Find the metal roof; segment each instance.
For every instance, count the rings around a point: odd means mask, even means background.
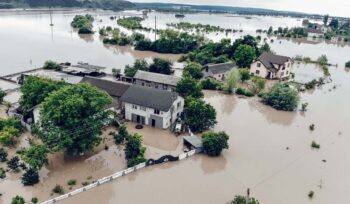
[[[179,80],[180,82],[181,78],[175,76],[162,74],[149,72],[140,70],[138,70],[135,75],[133,79],[137,79],[146,81],[159,83],[169,85],[176,86]]]
[[[185,136],[183,137],[184,141],[188,142],[190,144],[197,149],[200,148],[204,147],[203,146],[202,142],[200,138],[194,135],[190,136]]]
[[[131,84],[123,82],[118,81],[114,81],[108,80],[92,77],[84,77],[81,83],[88,83],[98,88],[107,92],[110,96],[115,97],[121,97],[131,85]]]

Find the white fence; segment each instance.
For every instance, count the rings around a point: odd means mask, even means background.
[[[99,186],[100,185],[114,180],[118,178],[138,170],[143,168],[147,166],[145,162],[121,171],[115,173],[109,176],[105,177],[102,178],[93,183],[75,190],[68,193],[46,201],[45,201],[40,204],[52,204],[68,198],[83,192]],[[179,160],[182,160],[196,154],[196,150],[192,150],[192,151],[182,154],[179,155]]]

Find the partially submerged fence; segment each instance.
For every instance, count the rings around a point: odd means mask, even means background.
[[[43,202],[40,204],[52,204],[63,200],[78,194],[94,188],[104,184],[131,173],[148,166],[156,164],[164,163],[170,161],[175,161],[182,160],[191,156],[192,156],[197,153],[196,150],[193,150],[186,153],[182,154],[181,153],[178,157],[170,156],[171,155],[161,157],[160,159],[156,160],[151,159],[146,162],[138,164],[138,165],[129,168],[115,173],[109,176],[104,177],[100,179],[95,182],[88,185],[75,190],[68,193],[49,200]]]

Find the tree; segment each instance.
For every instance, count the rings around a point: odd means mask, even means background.
[[[0,88],[0,104],[4,103],[3,102],[4,97],[6,96],[6,92],[4,91]]]
[[[142,147],[142,136],[136,133],[133,135],[131,135],[127,137],[126,144],[124,151],[125,153],[125,157],[128,161],[128,167],[131,167],[143,162],[147,161],[146,160],[144,157],[144,156],[146,149],[145,147]]]
[[[124,72],[127,77],[133,77],[136,73],[138,70],[149,71],[149,66],[146,60],[142,59],[138,59],[134,62],[133,66],[127,65],[125,67]]]
[[[250,72],[251,71],[247,68],[241,68],[243,69],[239,69],[240,77],[243,82],[249,80],[251,75]]]
[[[172,64],[173,63],[168,60],[159,58],[154,58],[153,61],[154,62],[150,65],[149,70],[151,72],[163,74],[169,75],[171,74]]]
[[[240,73],[237,69],[232,69],[229,74],[229,75],[226,80],[224,86],[224,91],[228,93],[232,93],[233,91],[233,87],[234,89],[237,85],[237,84],[241,78]]]
[[[326,55],[321,55],[317,60],[318,64],[323,65],[328,65],[328,59]]]
[[[121,144],[123,144],[127,138],[128,138],[129,134],[127,130],[127,126],[124,124],[120,126],[118,132],[118,134],[114,134],[115,143],[118,145]]]
[[[202,67],[199,63],[190,63],[184,67],[183,74],[185,76],[191,76],[193,78],[198,80],[202,78],[203,76],[202,69],[201,71]]]
[[[0,148],[0,162],[4,162],[8,160],[7,159],[8,154],[4,148]]]
[[[263,90],[265,89],[266,84],[266,80],[262,78],[258,77],[254,77],[252,80],[253,84],[252,85],[252,91],[257,94],[258,93],[259,93]]]
[[[217,122],[216,119],[216,111],[214,107],[207,103],[203,100],[202,99],[188,98],[186,101],[186,117],[185,121],[192,131],[199,132],[200,132],[213,127]]]
[[[4,145],[5,146],[10,146],[15,144],[16,142],[15,138],[19,136],[21,132],[22,128],[21,123],[20,121],[14,118],[3,118],[5,119],[0,119],[0,144]]]
[[[346,62],[345,66],[346,68],[350,68],[350,61]]]
[[[104,110],[106,106],[112,103],[112,99],[107,93],[96,88],[88,84],[85,83],[73,86],[66,86],[48,96],[42,104],[40,111],[41,118],[39,126],[39,136],[51,151],[58,151],[65,150],[68,154],[75,155],[93,150],[95,146],[99,144],[101,140],[99,134],[104,126],[111,122],[112,111]]]
[[[323,22],[326,27],[328,25],[329,15],[328,14],[323,17]]]
[[[38,170],[32,169],[34,168],[29,168],[23,175],[21,179],[22,180],[22,184],[26,186],[31,185],[33,185],[39,182],[39,175],[37,171]]]
[[[270,26],[267,32],[268,35],[271,35],[273,31],[273,27],[271,26]]]
[[[254,198],[250,197],[248,198],[243,196],[237,195],[239,196],[235,196],[234,200],[233,200],[227,204],[259,204],[259,201]]]
[[[281,83],[276,83],[271,89],[268,93],[263,96],[263,101],[268,105],[269,105],[278,110],[291,111],[295,110],[295,109],[298,105],[299,99],[298,92],[289,87],[289,85]]]
[[[236,62],[239,67],[250,67],[251,63],[255,60],[256,56],[256,52],[254,48],[248,45],[240,45],[237,49],[234,54],[234,58]]]
[[[43,68],[46,69],[55,70],[57,71],[61,69],[61,66],[57,63],[51,60],[49,60],[45,62]]]
[[[332,18],[329,24],[330,27],[334,29],[338,29],[339,25],[339,20],[335,18]]]
[[[206,90],[216,90],[221,88],[222,84],[218,81],[214,79],[210,78],[206,78],[206,79],[201,80],[201,87]]]
[[[19,162],[19,158],[16,156],[14,156],[14,157],[10,159],[7,163],[8,167],[9,168],[14,171],[18,171],[20,166]]]
[[[48,163],[47,154],[48,156],[49,151],[45,145],[35,144],[30,147],[31,148],[25,149],[21,152],[21,156],[22,160],[28,164],[32,169],[39,170],[45,165],[49,164]]]
[[[13,196],[11,203],[12,204],[25,204],[25,202],[24,198],[18,195],[14,197]]]
[[[42,103],[49,94],[53,92],[58,90],[66,85],[67,84],[63,81],[55,81],[50,79],[37,77],[38,76],[27,76],[24,81],[24,83],[22,87],[21,88],[22,95],[19,102],[23,110],[24,115],[28,114],[29,110],[33,107],[37,105]]]
[[[203,94],[201,90],[201,87],[197,80],[196,80],[191,77],[187,77],[185,76],[177,83],[176,90],[179,94],[185,98],[188,97],[199,98],[203,97]]]
[[[212,132],[206,132],[208,133],[204,133],[202,137],[203,144],[203,148],[204,152],[208,154],[210,156],[219,156],[221,153],[223,149],[228,149],[229,147],[228,142],[229,136],[224,132],[220,132],[216,133]]]

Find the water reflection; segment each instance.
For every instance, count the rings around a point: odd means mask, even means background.
[[[227,162],[226,158],[222,155],[218,157],[215,157],[204,156],[198,157],[193,159],[199,159],[201,163],[201,168],[205,174],[211,174],[223,171],[225,171]]]

